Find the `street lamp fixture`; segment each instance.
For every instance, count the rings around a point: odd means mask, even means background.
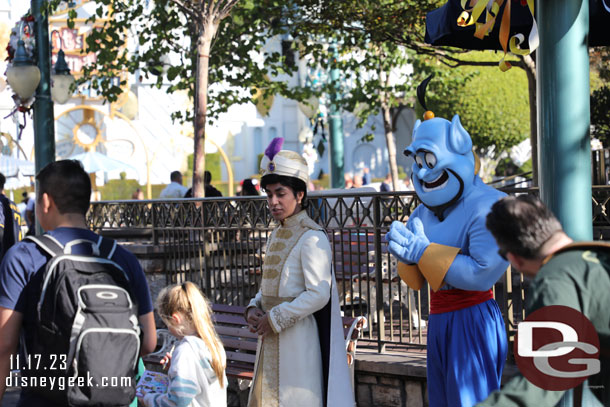
[[[51,76],[51,97],[53,101],[59,104],[64,104],[72,97],[72,85],[75,81],[74,77],[70,74],[70,70],[65,60],[65,56],[63,50],[59,50],[53,74]]]
[[[37,67],[29,56],[25,48],[25,44],[23,40],[19,40],[12,65],[7,71],[7,80],[12,89],[19,97],[23,101],[30,99],[34,94],[41,78],[41,74],[39,68]]]

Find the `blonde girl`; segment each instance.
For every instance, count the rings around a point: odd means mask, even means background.
[[[223,346],[212,324],[210,307],[200,290],[191,281],[185,283],[164,288],[158,296],[156,306],[158,312],[172,334],[179,339],[171,355],[167,355],[164,361],[172,363],[168,371],[170,382],[167,392],[163,394],[155,393],[145,394],[138,399],[146,406],[160,406],[227,407],[226,394],[227,380],[225,375],[226,357]]]

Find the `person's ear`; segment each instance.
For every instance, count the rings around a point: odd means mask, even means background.
[[[181,326],[183,322],[183,317],[180,313],[176,312],[171,315],[172,323],[176,325],[177,326]]]
[[[47,214],[54,205],[55,207],[55,204],[53,198],[47,193],[43,193],[41,197],[40,202],[41,208],[43,213]]]
[[[303,203],[304,192],[302,191],[298,191],[297,194],[297,201],[299,205],[302,205]]]
[[[509,262],[518,270],[522,270],[525,263],[525,259],[521,256],[514,254],[510,251],[506,253],[506,257]]]

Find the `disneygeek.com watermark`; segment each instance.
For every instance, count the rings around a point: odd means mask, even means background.
[[[518,327],[514,348],[515,359],[518,367],[524,376],[532,383],[545,390],[561,391],[571,389],[581,384],[590,376],[600,372],[600,344],[598,335],[592,323],[580,312],[572,308],[564,306],[548,306],[537,310],[529,315]]]
[[[88,371],[86,376],[72,376],[68,377],[62,376],[28,376],[9,375],[6,379],[6,387],[36,388],[47,388],[50,390],[56,390],[63,391],[68,388],[76,386],[79,387],[87,387],[91,388],[96,387],[132,387],[132,377],[108,377],[94,378]]]

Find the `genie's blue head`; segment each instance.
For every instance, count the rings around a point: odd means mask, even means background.
[[[472,141],[469,135],[460,123],[459,116],[455,115],[451,122],[441,118],[434,118],[423,122],[417,121],[413,131],[413,141],[404,151],[405,155],[414,157],[412,176],[413,185],[418,196],[425,205],[431,209],[440,208],[440,215],[442,219],[442,211],[451,205],[471,188],[474,182],[475,166],[474,156],[472,152]]]

